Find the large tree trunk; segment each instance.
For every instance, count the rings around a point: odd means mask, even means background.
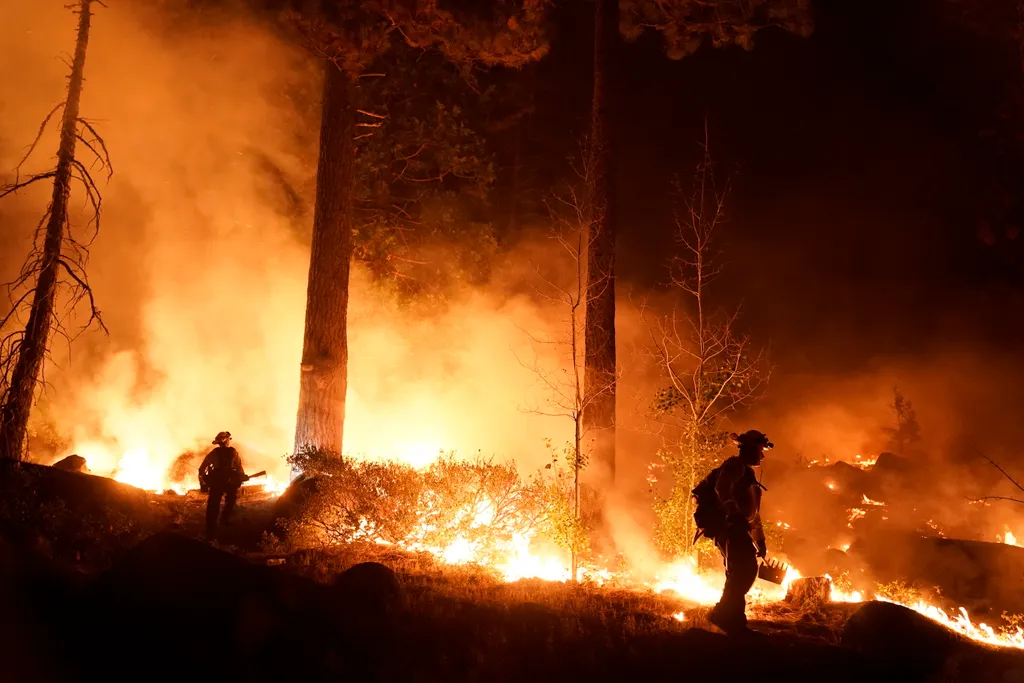
[[[0,457],[20,460],[23,456],[29,416],[33,404],[35,392],[46,354],[53,320],[64,231],[67,215],[85,62],[91,18],[91,0],[80,0],[78,33],[63,116],[50,209],[43,246],[41,265],[28,321],[18,350],[18,357],[11,374],[8,392],[0,413]]]
[[[595,474],[607,484],[614,483],[615,464],[616,380],[615,309],[615,250],[616,236],[612,198],[612,153],[610,100],[613,89],[609,81],[614,72],[613,51],[618,38],[618,0],[597,0],[595,14],[595,32],[592,119],[588,155],[589,193],[591,216],[589,227],[587,255],[587,295],[585,325],[585,376],[587,403],[583,416],[587,436],[595,439],[594,464],[596,468]]]
[[[354,83],[350,76],[329,60],[325,68],[313,235],[308,280],[305,328],[295,442],[296,451],[306,447],[328,450],[340,455],[342,450],[347,384],[347,315],[350,267],[353,247],[354,133],[355,128]]]

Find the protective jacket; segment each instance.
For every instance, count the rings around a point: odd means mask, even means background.
[[[718,498],[724,509],[728,524],[732,526],[745,526],[750,533],[753,541],[760,548],[764,547],[765,539],[760,513],[760,506],[762,489],[752,468],[737,455],[727,459],[721,466],[715,489]]]
[[[199,476],[201,481],[205,480],[213,488],[223,489],[240,487],[245,478],[240,457],[236,449],[230,446],[216,446],[205,458],[199,468]]]

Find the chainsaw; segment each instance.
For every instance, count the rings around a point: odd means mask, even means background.
[[[249,475],[243,475],[239,483],[239,487],[243,483],[251,479],[261,477],[266,475],[266,471],[265,470]],[[209,493],[209,484],[207,478],[202,476],[199,478],[200,492],[205,493]]]
[[[758,578],[772,583],[781,585],[785,577],[789,567],[782,563],[769,560],[765,560],[759,565],[757,574]]]

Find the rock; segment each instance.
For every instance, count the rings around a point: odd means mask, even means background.
[[[868,656],[890,675],[888,680],[915,681],[961,681],[965,683],[977,681],[1004,681],[1008,683],[1019,678],[1024,671],[1024,653],[1015,648],[997,648],[973,641],[920,614],[899,605],[875,601],[866,603],[851,616],[844,628],[841,640],[843,646]]]
[[[839,461],[826,468],[828,476],[838,489],[838,493],[858,500],[870,487],[870,478],[868,472],[845,462]]]
[[[836,548],[828,548],[824,554],[823,562],[826,568],[826,572],[833,575],[837,575],[845,571],[849,571],[852,564],[846,552]]]
[[[361,615],[391,614],[398,611],[404,607],[405,596],[397,576],[391,569],[377,562],[363,562],[355,565],[337,575],[332,582],[332,588],[336,597],[344,607]]]
[[[270,567],[258,565],[193,539],[164,532],[148,538],[129,551],[88,588],[89,631],[85,635],[97,634],[89,664],[117,681],[149,663],[166,660],[168,648],[173,648],[175,671],[197,671],[226,680],[272,680],[271,671],[287,680],[284,669],[291,667],[295,679],[307,680],[309,663],[295,664],[296,656],[310,662],[337,644],[338,635],[325,615],[331,602],[328,588]],[[119,656],[112,659],[102,643],[118,642]]]
[[[871,469],[876,472],[888,472],[909,473],[915,469],[914,464],[908,459],[890,452],[883,452],[879,456],[875,463]]]
[[[87,464],[85,458],[76,454],[72,454],[52,464],[53,468],[65,471],[88,473]]]
[[[301,515],[309,498],[319,491],[320,482],[318,477],[302,474],[294,480],[275,502],[272,510],[270,531],[281,540],[287,536],[287,531],[282,521],[295,519]]]
[[[957,649],[967,644],[966,639],[936,622],[907,608],[891,603],[872,601],[866,603],[853,614],[847,622],[842,633],[841,642],[843,646],[865,654],[878,662],[893,677],[889,680],[924,681],[938,673]]]
[[[785,601],[795,607],[801,607],[814,608],[831,601],[832,581],[827,577],[809,577],[795,580],[790,584]]]

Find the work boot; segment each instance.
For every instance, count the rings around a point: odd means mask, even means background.
[[[726,610],[717,605],[709,612],[708,621],[728,635],[737,635],[749,633],[750,631],[747,625],[747,620],[744,611]]]

